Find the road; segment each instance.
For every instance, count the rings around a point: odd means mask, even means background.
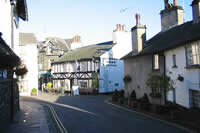
[[[186,131],[177,128],[161,122],[160,121],[151,119],[133,112],[130,112],[111,105],[103,101],[111,97],[109,96],[61,96],[49,95],[45,94],[38,97],[41,103],[42,99],[47,101],[53,103],[52,105],[54,108],[64,126],[68,131],[70,133],[186,133]]]

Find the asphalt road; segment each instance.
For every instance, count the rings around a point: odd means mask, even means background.
[[[60,119],[65,127],[69,133],[186,133],[186,131],[156,120],[151,119],[133,112],[130,112],[116,107],[106,103],[103,101],[109,98],[109,96],[63,96],[43,95],[38,98],[43,99],[52,102],[56,104],[52,104]]]

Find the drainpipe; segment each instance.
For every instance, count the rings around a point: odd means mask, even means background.
[[[14,13],[13,12],[16,4],[16,0],[12,0],[10,1],[11,5],[11,47],[14,51]],[[10,110],[11,115],[11,119],[10,119],[12,123],[14,119],[14,93],[13,86],[14,88],[13,83],[13,77],[14,73],[12,71],[11,83],[11,87],[10,85],[11,89],[10,87],[11,91],[11,112]]]

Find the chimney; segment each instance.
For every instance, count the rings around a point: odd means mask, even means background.
[[[136,20],[136,26],[131,29],[132,39],[132,51],[137,52],[143,51],[141,50],[145,47],[144,43],[145,45],[146,39],[146,27],[145,25],[141,25],[140,22],[140,14],[137,13],[135,16]]]
[[[125,31],[125,25],[122,25],[121,27],[122,31]]]
[[[178,6],[178,1],[176,0],[174,0],[174,6]]]
[[[140,14],[136,13],[136,17],[135,15],[136,19],[136,25],[140,25]]]
[[[192,5],[191,3],[193,15],[193,23],[196,24],[200,22],[200,0],[193,0]]]
[[[73,41],[71,42],[76,43],[80,43],[81,41],[81,40],[80,36],[76,35],[77,36],[73,37]]]
[[[183,24],[184,22],[183,8],[180,6],[178,6],[178,1],[176,0],[174,0],[174,3],[173,4],[169,3],[168,4],[168,0],[164,0],[165,5],[165,9],[160,12],[161,16],[161,25],[162,31],[164,31],[176,25]]]

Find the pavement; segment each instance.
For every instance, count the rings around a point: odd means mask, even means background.
[[[111,105],[105,102],[110,96],[99,95],[97,96],[72,96],[49,94],[43,93],[36,97],[21,97],[20,101],[20,105],[21,111],[17,115],[15,121],[9,128],[5,133],[134,133],[184,133],[188,133],[188,131],[169,124],[167,124],[161,121],[149,118],[143,115],[139,114],[135,112],[131,112]]]
[[[44,106],[41,105],[41,104],[33,102],[21,101],[20,102],[20,111],[16,114],[14,122],[13,122],[5,132],[6,133],[50,133],[47,121],[46,112]]]

